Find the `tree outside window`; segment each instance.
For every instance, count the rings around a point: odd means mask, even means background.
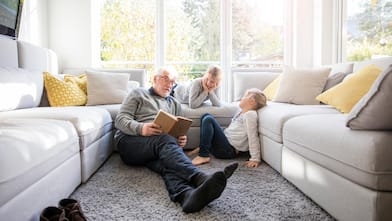
[[[181,82],[202,76],[210,64],[220,64],[223,58],[226,62],[229,55],[232,59],[231,63],[233,68],[274,68],[283,64],[283,0],[268,1],[264,0],[231,0],[232,30],[231,55],[222,54],[222,36],[226,34],[221,28],[222,19],[228,17],[223,15],[229,13],[221,10],[221,4],[226,3],[220,0],[101,0],[101,59],[103,67],[118,68],[144,68],[151,74],[157,67],[156,61],[163,61],[165,65],[173,65],[181,75]],[[163,23],[163,33],[158,31],[156,20],[161,9],[165,17],[163,22],[158,21],[158,25]],[[157,38],[164,40],[161,42],[155,42]],[[163,48],[161,52],[156,46]],[[164,8],[159,8],[162,3]]]
[[[379,57],[392,56],[392,0],[352,0],[347,2],[347,15],[346,56],[346,60],[351,61],[360,61]]]

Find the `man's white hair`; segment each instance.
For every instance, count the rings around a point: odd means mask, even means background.
[[[178,74],[174,67],[170,66],[162,66],[164,67],[160,67],[158,70],[155,75],[158,76],[162,76],[164,73],[165,72],[171,73],[169,74],[173,76],[173,78],[177,78]]]

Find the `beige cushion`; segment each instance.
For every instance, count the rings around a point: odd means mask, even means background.
[[[303,115],[316,114],[336,114],[340,112],[328,105],[295,105],[284,103],[268,102],[266,106],[258,110],[258,117],[259,133],[264,136],[268,137],[275,142],[282,143],[282,138],[283,136],[282,131],[285,124],[289,119],[299,116]]]
[[[0,112],[0,119],[13,119],[18,118],[29,119],[33,118],[46,119],[51,119],[67,121],[71,122],[78,133],[80,145],[81,150],[85,149],[99,139],[105,134],[112,130],[112,119],[109,113],[105,109],[96,107],[76,106],[69,106],[67,107],[51,107],[29,108],[17,110],[12,111]]]
[[[349,114],[346,125],[352,129],[377,130],[392,130],[392,104],[391,100],[392,92],[392,65],[381,73],[373,84],[368,93],[357,103]]]
[[[360,185],[365,186],[374,190],[387,191],[392,191],[392,150],[390,145],[392,142],[392,131],[364,131],[352,130],[345,126],[346,115],[342,114],[315,114],[292,118],[286,122],[283,131],[283,143],[285,147],[329,170]]]
[[[129,76],[128,74],[118,73],[93,72],[92,72],[86,72],[87,80],[87,105],[110,104],[117,104],[122,103],[123,99],[124,99],[128,92],[128,84]]]
[[[11,118],[7,119],[3,118],[0,121],[0,147],[1,151],[0,158],[0,207],[4,209],[3,205],[13,200],[17,197],[26,192],[29,187],[32,188],[46,175],[60,166],[66,161],[73,156],[79,155],[79,140],[74,127],[69,121],[58,120],[37,118],[23,118],[19,119]],[[80,174],[75,174],[75,176],[80,176]],[[5,220],[14,220],[6,218]]]
[[[319,102],[314,98],[321,93],[324,87],[331,69],[330,68],[308,69],[295,69],[291,67],[285,67],[279,87],[275,97],[273,101],[280,102],[299,104],[309,105],[314,104],[319,104]]]

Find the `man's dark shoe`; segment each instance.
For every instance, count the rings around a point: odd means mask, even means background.
[[[59,203],[59,208],[64,210],[65,211],[65,215],[69,220],[70,221],[87,221],[87,219],[84,214],[82,210],[78,201],[74,199],[66,198],[67,199],[62,199]]]
[[[40,221],[68,221],[68,220],[65,216],[65,211],[56,207],[51,206],[46,208],[45,208],[40,215]]]

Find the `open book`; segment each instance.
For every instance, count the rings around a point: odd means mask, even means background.
[[[184,117],[179,116],[175,116],[162,110],[160,110],[156,116],[153,122],[161,126],[161,128],[163,131],[163,133],[166,133],[172,136],[177,138],[178,137],[186,134],[192,123],[192,120]]]

